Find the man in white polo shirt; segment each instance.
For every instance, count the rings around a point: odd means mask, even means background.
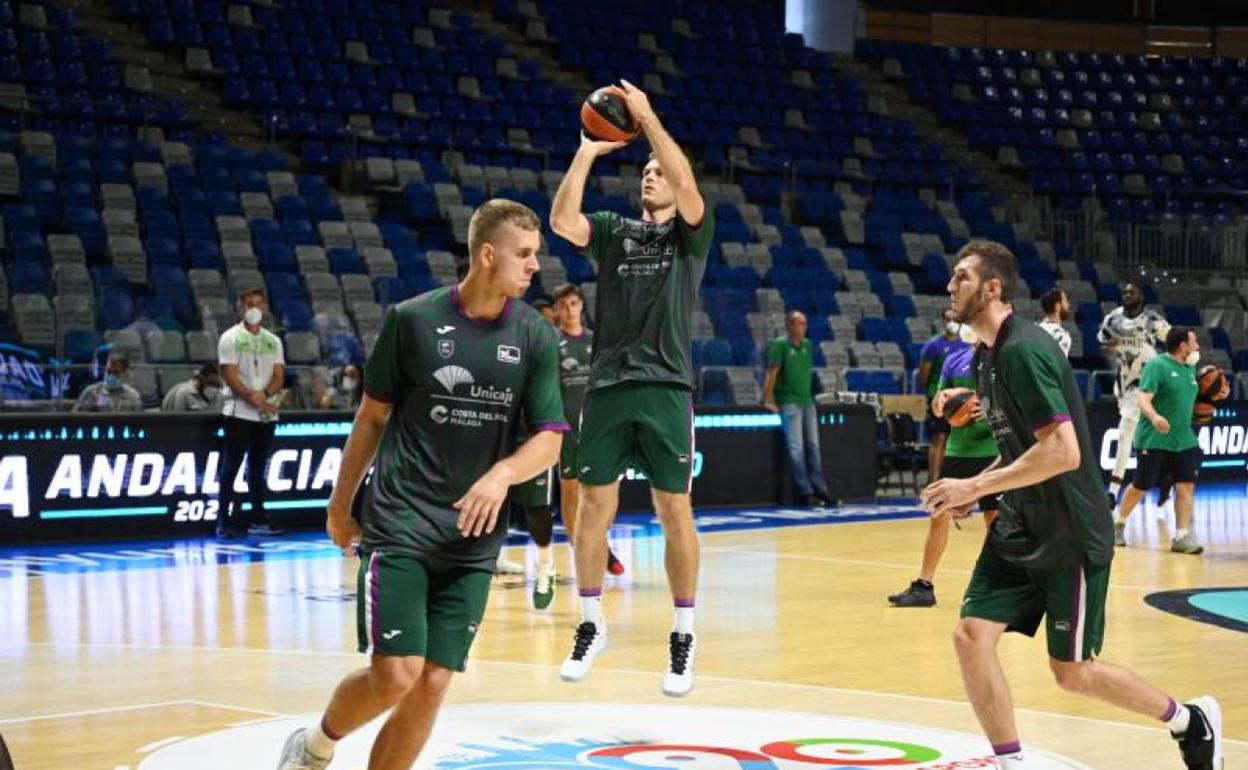
[[[266,486],[264,471],[278,416],[278,404],[285,380],[283,346],[279,337],[261,326],[266,300],[263,288],[251,288],[242,292],[239,302],[243,321],[221,334],[217,354],[224,384],[223,407],[225,444],[219,480],[221,505],[217,527],[217,536],[229,538],[252,535],[274,535],[282,533],[271,525],[264,509]],[[243,511],[241,497],[233,486],[245,454],[248,458],[247,479],[251,507],[250,516]]]

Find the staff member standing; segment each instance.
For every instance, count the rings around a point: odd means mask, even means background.
[[[1166,335],[1166,353],[1149,361],[1141,373],[1138,399],[1139,411],[1146,419],[1139,422],[1134,435],[1134,445],[1139,451],[1137,470],[1132,484],[1126,488],[1115,522],[1115,544],[1125,546],[1125,527],[1130,515],[1148,490],[1161,484],[1166,475],[1173,479],[1175,492],[1176,532],[1170,546],[1173,552],[1193,555],[1203,553],[1203,547],[1190,531],[1193,516],[1195,484],[1203,456],[1197,437],[1191,426],[1191,418],[1198,391],[1194,367],[1199,361],[1199,345],[1194,330],[1173,326]]]
[[[280,338],[261,326],[266,300],[265,291],[259,287],[243,291],[239,301],[242,321],[222,334],[217,348],[221,374],[226,386],[223,405],[225,444],[219,480],[222,499],[216,534],[221,537],[282,534],[268,520],[264,507],[266,488],[264,469],[279,413],[277,402],[283,391],[285,372],[283,348]],[[243,512],[239,493],[235,490],[234,483],[245,454],[248,459],[248,494],[251,504],[250,517]]]
[[[764,387],[764,404],[767,409],[780,414],[793,477],[803,501],[807,506],[818,507],[831,503],[822,470],[822,460],[818,438],[817,415],[812,394],[813,355],[811,341],[806,338],[807,320],[803,313],[795,310],[788,313],[786,319],[787,336],[775,338],[770,344],[767,353],[767,366]]]

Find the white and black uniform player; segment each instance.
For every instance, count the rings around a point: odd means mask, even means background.
[[[1046,317],[1037,324],[1054,338],[1062,352],[1069,358],[1072,341],[1071,335],[1062,323],[1070,317],[1069,302],[1064,292],[1057,288],[1047,291],[1041,298],[1041,305]]]
[[[1113,355],[1116,376],[1115,387],[1120,416],[1118,450],[1108,494],[1115,507],[1132,449],[1132,442],[1139,417],[1138,388],[1143,367],[1158,355],[1157,344],[1163,341],[1171,326],[1159,312],[1144,307],[1143,295],[1137,285],[1129,283],[1122,288],[1122,305],[1105,317],[1098,332],[1098,340],[1107,356]]]

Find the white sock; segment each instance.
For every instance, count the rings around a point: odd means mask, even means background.
[[[323,719],[317,721],[315,725],[308,729],[305,735],[305,746],[308,752],[319,758],[327,758],[332,756],[337,741],[325,734]]]
[[[1188,535],[1188,530],[1181,528],[1176,530],[1175,540],[1182,539]]]
[[[999,770],[1022,770],[1027,767],[1022,752],[1006,755],[999,755],[996,757]]]
[[[602,626],[601,595],[591,596],[585,596],[580,596],[581,612],[582,622],[590,622]]]
[[[554,567],[554,561],[553,548],[549,546],[537,548],[538,556],[538,564],[540,568],[551,569]]]
[[[1176,703],[1176,711],[1169,721],[1166,722],[1166,726],[1173,735],[1182,735],[1187,731],[1190,721],[1191,714],[1189,709],[1184,705]]]
[[[692,634],[694,627],[694,607],[676,607],[674,614],[674,630],[679,633],[684,634]]]

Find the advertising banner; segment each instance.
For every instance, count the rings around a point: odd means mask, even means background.
[[[0,419],[0,542],[66,540],[211,532],[219,513],[219,471],[223,438],[218,416],[146,414],[107,416],[65,414],[10,416]],[[792,492],[779,416],[766,412],[738,409],[715,409],[697,413],[693,492],[696,506],[765,505],[791,501]],[[278,426],[263,481],[269,490],[267,507],[278,525],[315,528],[322,522],[351,425],[350,413],[305,413],[285,416]],[[820,427],[825,472],[832,494],[845,499],[872,497],[875,483],[874,415],[867,406],[821,408]],[[649,488],[642,473],[630,468],[621,481],[621,509],[649,509]],[[241,469],[234,487],[246,491],[245,470]]]

